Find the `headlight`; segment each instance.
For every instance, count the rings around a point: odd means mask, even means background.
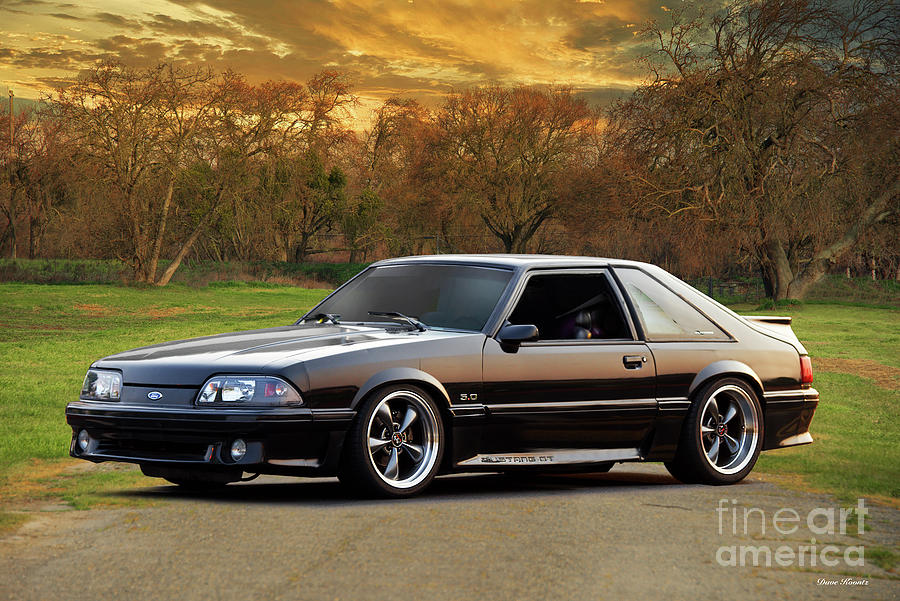
[[[297,406],[302,405],[302,400],[298,392],[289,384],[280,378],[269,376],[254,376],[226,375],[211,378],[204,385],[196,401],[198,405],[241,406]]]
[[[96,400],[119,401],[122,387],[122,376],[120,372],[107,370],[95,369],[89,369],[84,379],[80,397],[83,400]]]

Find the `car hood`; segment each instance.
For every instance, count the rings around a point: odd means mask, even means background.
[[[328,325],[297,325],[237,332],[169,342],[133,349],[106,357],[94,363],[94,367],[122,370],[125,385],[184,386],[199,386],[212,375],[226,373],[252,373],[285,375],[301,388],[305,388],[305,370],[296,367],[306,360],[368,348],[406,344],[430,338],[465,335],[466,334],[430,330],[425,332],[411,331],[404,328],[386,328],[326,324]]]

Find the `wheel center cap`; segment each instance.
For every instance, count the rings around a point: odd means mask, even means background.
[[[724,437],[727,431],[727,426],[723,423],[718,424],[718,425],[716,430],[719,437]]]
[[[391,444],[395,447],[400,447],[403,442],[403,438],[400,432],[393,432],[391,439]]]

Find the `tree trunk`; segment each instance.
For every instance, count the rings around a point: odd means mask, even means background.
[[[187,253],[205,228],[216,209],[212,209],[203,216],[189,237],[182,245],[175,257],[165,270],[156,283],[159,287],[167,285]]]
[[[276,260],[283,262],[288,262],[288,252],[287,254],[288,241],[286,237],[276,228],[274,232],[274,239],[276,250]]]
[[[134,198],[134,192],[130,189],[124,189],[122,192],[125,204],[129,211],[132,244],[134,245],[132,256],[128,258],[128,262],[132,268],[136,282],[150,284],[154,282],[148,272],[148,260],[149,251],[145,235],[142,226],[142,214],[145,212],[140,210]]]
[[[449,231],[449,224],[448,220],[444,219],[441,222],[441,234],[439,234],[438,242],[443,242],[443,248],[441,248],[440,252],[451,254],[455,254],[459,251],[457,247],[453,242],[453,238]]]
[[[760,273],[763,284],[765,298],[774,298],[775,289],[774,282],[774,275],[768,265],[764,264],[763,259],[760,259]]]
[[[304,232],[300,233],[300,239],[295,249],[294,258],[295,262],[300,263],[305,262],[309,253],[309,246],[312,234]]]
[[[2,249],[5,245],[7,240],[10,236],[11,232],[11,230],[8,226],[3,232],[2,236],[0,236],[0,249]]]
[[[861,214],[859,218],[845,233],[840,239],[817,253],[809,263],[805,266],[791,283],[788,298],[803,299],[811,287],[823,278],[827,271],[828,267],[837,261],[852,248],[859,238],[865,227],[886,218],[890,213],[884,209],[893,197],[900,193],[900,179],[898,179],[881,194],[873,200],[867,209]]]
[[[787,255],[781,242],[777,240],[771,240],[765,243],[765,251],[770,267],[770,272],[773,276],[774,300],[779,300],[788,298],[790,285],[794,278],[794,274],[789,261]]]
[[[225,187],[220,187],[214,201],[211,205],[207,213],[203,215],[189,237],[182,245],[178,252],[156,283],[159,287],[167,285],[187,253],[211,220],[213,216],[216,212],[225,193]]]
[[[170,179],[161,209],[159,224],[158,229],[153,244],[152,251],[147,271],[150,282],[155,279],[161,248],[167,224],[167,218],[173,195],[174,189],[174,175]]]
[[[29,258],[34,259],[39,252],[41,242],[46,224],[48,220],[46,216],[46,211],[39,205],[38,210],[30,209],[29,222]]]
[[[527,254],[528,250],[528,244],[530,240],[524,238],[520,236],[513,243],[510,251],[514,254]]]
[[[36,251],[37,225],[37,220],[33,218],[29,218],[29,246],[28,255],[29,259],[34,259]]]
[[[9,225],[8,234],[11,239],[11,259],[17,259],[17,244],[18,242],[16,224],[16,189],[11,182],[10,194],[9,211],[7,214],[9,221]]]

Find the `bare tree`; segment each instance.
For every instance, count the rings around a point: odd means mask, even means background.
[[[164,273],[160,280],[156,280],[157,267],[163,243],[176,182],[184,166],[186,155],[195,144],[195,139],[215,128],[215,109],[221,104],[228,86],[209,69],[181,69],[169,64],[163,64],[158,72],[159,102],[153,107],[157,113],[156,121],[161,129],[160,135],[161,167],[166,171],[167,186],[158,214],[158,224],[154,233],[147,271],[147,280],[162,285],[167,284],[172,275]],[[180,263],[180,258],[174,264]]]
[[[262,165],[258,176],[257,199],[270,218],[274,235],[274,243],[281,261],[305,261],[310,253],[313,238],[335,225],[339,219],[345,202],[346,176],[337,166],[327,171],[318,154],[310,150],[305,156],[274,157]]]
[[[431,112],[413,99],[389,98],[373,113],[372,126],[363,136],[358,163],[363,168],[354,175],[360,189],[355,196],[358,202],[344,221],[345,236],[349,236],[348,244],[353,247],[352,239],[364,239],[370,243],[377,239],[386,240],[392,253],[405,255],[422,253],[425,240],[443,238],[445,250],[450,239],[445,229],[448,224],[459,222],[461,211],[451,197],[439,145],[440,134]],[[373,213],[379,213],[378,222],[382,227],[372,227],[360,230],[362,224],[371,220]],[[436,248],[442,245],[436,240]]]
[[[581,151],[588,147],[587,141],[596,124],[595,116],[586,103],[567,88],[536,89],[523,87],[509,88],[491,86],[467,90],[451,95],[436,117],[443,150],[441,158],[447,168],[446,179],[463,200],[475,209],[490,232],[500,240],[506,252],[525,252],[531,240],[545,222],[559,211],[561,177],[569,162],[576,159]]]
[[[256,175],[255,197],[245,200],[259,214],[267,216],[279,260],[305,260],[310,252],[313,238],[336,223],[343,205],[346,176],[330,159],[334,149],[351,134],[347,124],[348,110],[356,101],[344,76],[334,71],[324,71],[315,75],[304,84],[289,82],[266,82],[255,88],[244,83],[235,87],[235,100],[220,114],[228,136],[236,148],[242,148],[246,157],[255,161],[253,168]],[[234,205],[236,213],[247,208]],[[235,231],[243,239],[243,232]]]
[[[133,69],[114,63],[103,63],[92,69],[71,86],[59,92],[53,104],[61,120],[82,149],[87,159],[97,164],[103,177],[118,194],[109,205],[110,210],[118,214],[126,228],[117,239],[120,259],[132,267],[137,281],[154,284],[177,176],[183,165],[184,153],[200,130],[205,127],[212,107],[219,98],[216,77],[209,71],[200,69],[188,70],[164,64],[148,69]]]
[[[120,217],[125,227],[121,234],[112,236],[120,249],[116,256],[131,267],[138,281],[149,282],[154,275],[149,272],[152,247],[152,231],[155,209],[151,183],[161,156],[161,128],[159,122],[159,105],[162,92],[160,81],[161,69],[140,72],[110,63],[104,63],[93,69],[67,89],[60,91],[54,103],[60,117],[69,129],[69,133],[81,146],[86,157],[97,165],[104,179],[118,195],[110,201],[108,209]]]
[[[340,217],[340,227],[350,252],[348,262],[357,263],[361,254],[364,261],[369,251],[375,243],[385,238],[385,228],[380,222],[382,200],[372,189],[367,188],[349,202]]]
[[[118,258],[132,267],[136,281],[166,285],[183,259],[225,204],[242,201],[253,162],[264,156],[302,155],[307,148],[326,153],[347,133],[343,126],[347,107],[355,101],[342,75],[325,70],[306,83],[268,82],[253,87],[235,72],[216,74],[207,69],[182,67],[166,63],[147,69],[135,69],[109,62],[96,67],[54,98],[54,109],[87,159],[96,165],[104,183],[117,193],[108,206],[124,226],[115,241]],[[156,273],[165,248],[174,248],[174,257],[162,274]],[[171,214],[176,208],[183,219],[178,228],[170,228]]]
[[[7,222],[0,239],[0,248],[9,241],[12,258],[23,255],[33,259],[39,250],[41,238],[47,225],[58,213],[58,207],[66,203],[72,196],[66,182],[79,171],[74,168],[72,149],[60,133],[57,121],[42,114],[39,110],[29,109],[20,113],[15,119],[14,128],[15,135],[11,149],[7,138],[0,142],[0,153],[8,158],[4,165],[6,173],[0,186],[5,189],[0,204],[0,213]]]
[[[898,108],[897,33],[900,29],[897,6],[889,0],[861,0],[846,4],[796,0],[745,1],[733,3],[707,22],[676,12],[670,27],[651,23],[646,32],[656,42],[660,61],[653,66],[655,78],[616,110],[613,119],[621,129],[617,139],[647,159],[631,174],[639,184],[641,205],[671,216],[690,212],[698,219],[709,220],[756,257],[770,292],[776,298],[800,298],[825,272],[827,267],[854,246],[864,228],[896,211],[900,184],[896,167],[900,142]]]

